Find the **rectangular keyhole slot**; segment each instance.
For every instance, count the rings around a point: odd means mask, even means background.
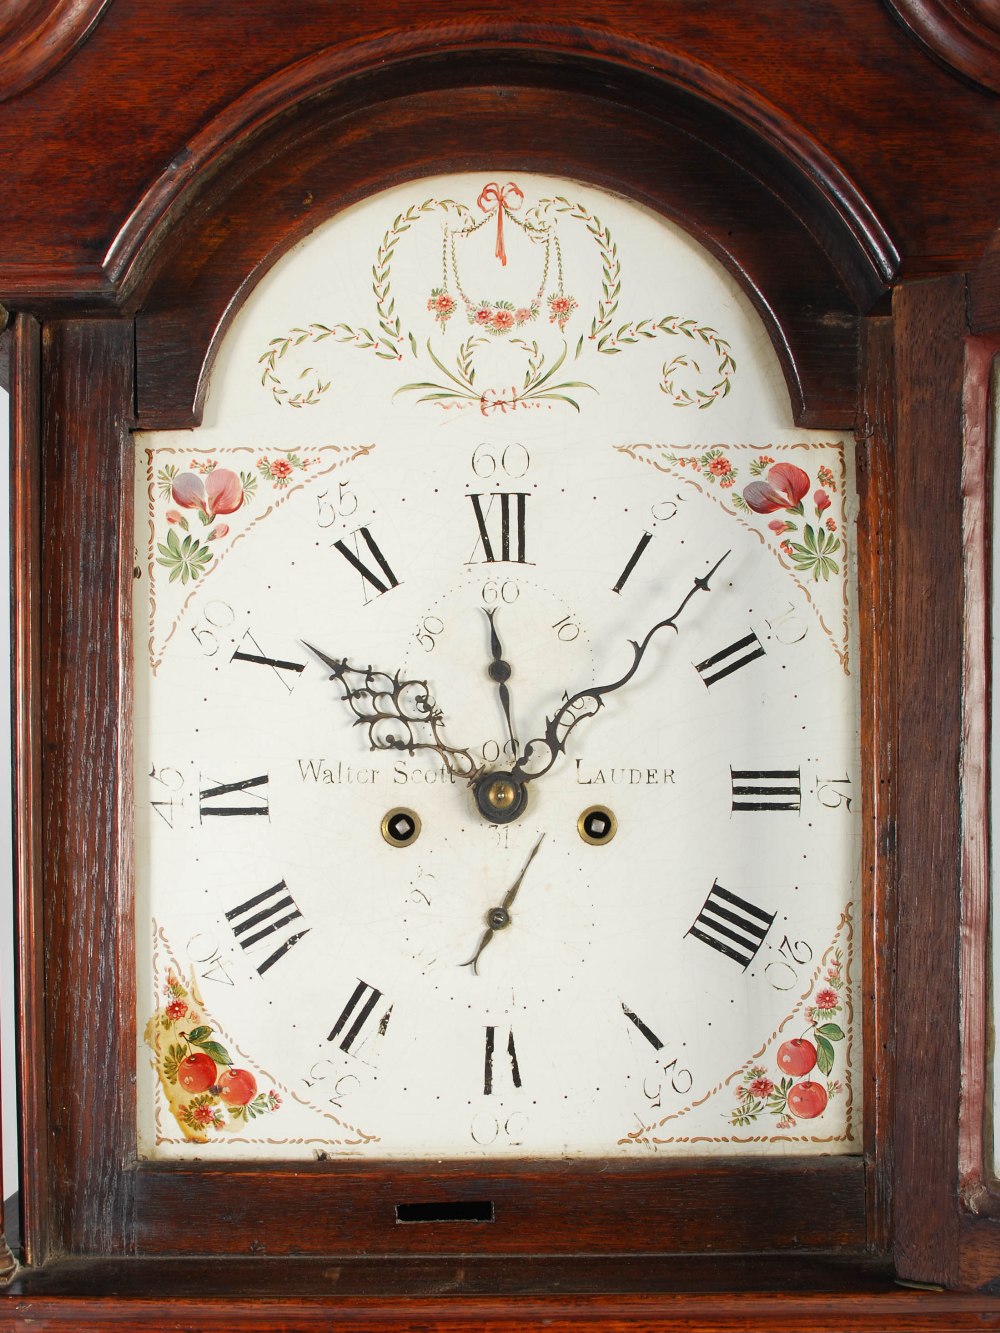
[[[489,1200],[448,1200],[427,1202],[397,1203],[395,1209],[396,1223],[492,1223],[494,1219],[494,1203]]]

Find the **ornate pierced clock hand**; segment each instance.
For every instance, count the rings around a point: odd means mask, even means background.
[[[354,726],[367,725],[371,750],[400,750],[412,755],[419,750],[431,750],[438,754],[452,774],[471,779],[479,772],[469,750],[448,745],[442,736],[444,718],[431,696],[428,683],[422,680],[402,679],[398,671],[391,675],[374,669],[351,666],[346,659],[333,659],[303,639],[303,645],[331,670],[330,680],[337,680],[344,688],[343,697],[355,715]]]
[[[513,753],[517,752],[517,745],[512,724],[510,692],[506,683],[512,673],[512,668],[503,656],[503,651],[495,625],[495,609],[483,609],[490,623],[490,643],[493,660],[488,668],[488,676],[497,684],[499,697],[506,723]]]
[[[478,974],[478,960],[496,932],[507,927],[511,920],[510,911],[527,871],[539,849],[546,834],[542,833],[531,850],[518,876],[505,895],[500,905],[489,909],[486,915],[487,928],[480,940],[473,957],[459,965],[463,967],[471,966],[474,974]]]
[[[661,629],[670,628],[677,632],[677,621],[697,591],[709,591],[709,582],[731,552],[727,551],[704,576],[696,577],[677,609],[668,617],[654,625],[641,641],[629,640],[633,650],[633,660],[628,670],[618,680],[602,686],[594,686],[567,697],[559,709],[545,721],[544,735],[529,741],[510,771],[510,782],[520,787],[548,772],[560,754],[565,752],[567,739],[574,728],[584,718],[595,714],[604,706],[603,697],[625,686],[636,673],[652,639]],[[542,751],[541,766],[529,771],[527,765]]]

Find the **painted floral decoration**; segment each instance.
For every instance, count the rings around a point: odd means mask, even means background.
[[[830,491],[836,489],[833,472],[823,465],[817,472],[818,487],[812,497],[817,524],[804,523],[800,541],[793,540],[787,535],[799,531],[798,525],[788,517],[771,519],[767,525],[779,540],[779,547],[799,572],[812,575],[814,580],[829,580],[830,576],[839,572],[839,565],[834,556],[840,550],[841,540],[834,536],[838,526],[832,517],[822,518],[832,504]],[[768,468],[765,479],[751,481],[733,501],[737,509],[764,515],[783,511],[785,515],[804,516],[806,496],[812,484],[806,471],[792,463],[776,463],[768,455],[760,455],[750,466],[751,475],[759,478],[764,469]]]
[[[718,483],[722,489],[729,489],[735,484],[738,473],[721,448],[713,448],[700,455],[690,456],[681,456],[670,452],[664,455],[666,461],[672,466],[682,468],[689,467],[699,472],[705,480],[713,484]]]
[[[841,1082],[830,1078],[836,1062],[835,1043],[845,1040],[845,1033],[837,1019],[843,1009],[841,992],[844,986],[842,951],[836,948],[804,1016],[807,1024],[801,1036],[784,1041],[774,1053],[775,1070],[753,1061],[744,1068],[735,1091],[739,1105],[727,1115],[733,1125],[745,1128],[767,1113],[777,1118],[777,1129],[793,1129],[799,1120],[812,1120],[823,1114],[830,1100],[844,1091]]]
[[[287,487],[296,470],[306,470],[316,460],[289,453],[280,457],[263,456],[256,461],[257,473],[219,467],[214,460],[191,459],[190,470],[182,472],[172,463],[158,470],[157,483],[161,496],[178,506],[167,511],[166,520],[170,526],[165,542],[157,543],[157,563],[169,569],[169,582],[198,581],[214,559],[211,543],[229,536],[230,524],[215,522],[219,515],[231,516],[254,499],[259,477],[279,489]],[[189,519],[183,510],[202,526],[192,534]],[[178,528],[188,535],[180,538]]]
[[[567,296],[561,291],[556,294],[549,295],[548,300],[550,323],[557,323],[560,331],[564,331],[566,324],[574,310],[578,308],[578,302],[571,296]]]
[[[168,1002],[148,1021],[145,1038],[155,1051],[157,1072],[173,1113],[188,1139],[206,1143],[209,1131],[228,1130],[279,1109],[282,1098],[276,1090],[259,1091],[257,1078],[250,1070],[236,1067],[226,1048],[214,1037],[213,1030],[200,1012],[200,1000],[173,971],[169,971],[164,989]]]
[[[536,297],[526,306],[517,307],[510,301],[481,301],[467,308],[467,315],[469,323],[494,336],[500,336],[520,328],[537,319],[540,308],[539,302]]]

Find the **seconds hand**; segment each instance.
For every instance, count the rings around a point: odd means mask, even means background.
[[[527,871],[538,851],[546,834],[542,833],[531,850],[518,876],[504,897],[501,905],[489,909],[486,915],[487,927],[472,958],[461,964],[462,967],[471,966],[474,974],[478,975],[478,959],[497,931],[506,928],[511,922],[510,909],[516,897]]]

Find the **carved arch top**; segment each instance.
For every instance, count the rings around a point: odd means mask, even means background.
[[[492,44],[478,28],[460,24],[391,36],[318,53],[272,76],[225,109],[193,139],[145,193],[107,251],[104,272],[126,306],[138,310],[137,420],[148,425],[189,424],[200,414],[211,356],[244,294],[283,252],[339,208],[404,179],[458,169],[538,170],[564,174],[630,195],[667,215],[705,243],[739,279],[766,323],[783,367],[797,420],[804,424],[851,425],[857,372],[857,314],[876,303],[898,268],[896,246],[862,193],[822,146],[768,102],[701,62],[595,30],[508,25]]]
[[[940,61],[951,69],[994,92],[1000,93],[1000,18],[993,0],[887,0],[908,31]]]
[[[16,96],[48,77],[82,44],[102,17],[112,0],[6,0],[0,18],[0,102]]]

